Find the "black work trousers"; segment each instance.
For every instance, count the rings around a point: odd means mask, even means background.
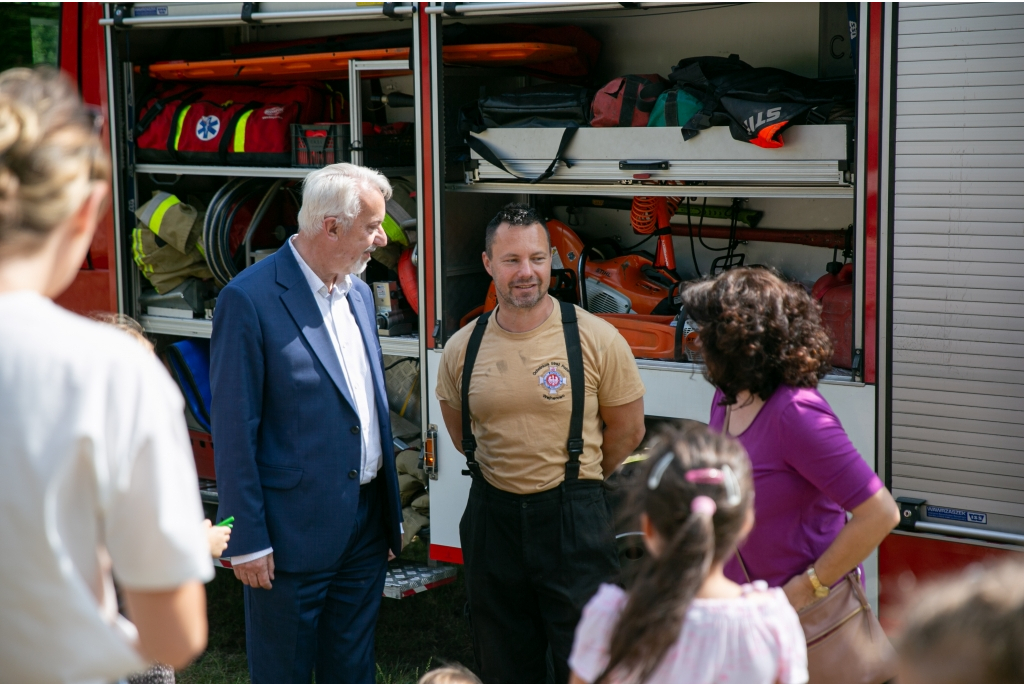
[[[582,608],[602,583],[617,579],[618,563],[613,527],[602,481],[572,480],[548,491],[527,495],[517,495],[497,489],[475,476],[460,530],[475,653],[483,683],[547,683],[546,655],[549,648],[553,659],[555,682],[567,683],[569,674],[568,660]]]

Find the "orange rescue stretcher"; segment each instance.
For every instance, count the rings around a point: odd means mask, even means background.
[[[350,59],[365,60],[409,60],[410,48],[381,48],[367,50],[296,55],[217,60],[196,62],[178,61],[156,63],[149,66],[149,75],[154,78],[173,81],[238,80],[266,80],[297,77],[303,79],[344,79],[348,77],[348,63]],[[447,46],[443,47],[443,61],[448,65],[506,67],[520,66],[563,58],[576,53],[577,47],[544,43],[499,43]],[[368,72],[363,76],[374,76]]]

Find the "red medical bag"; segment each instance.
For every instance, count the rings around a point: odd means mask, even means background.
[[[147,100],[141,108],[139,122],[135,128],[136,157],[139,162],[168,163],[288,166],[291,160],[290,124],[308,124],[332,119],[341,109],[326,89],[313,83],[282,86],[208,85],[199,87],[176,84],[165,88]]]

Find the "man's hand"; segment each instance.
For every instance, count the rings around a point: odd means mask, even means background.
[[[272,589],[272,581],[274,577],[274,565],[273,552],[267,555],[243,564],[233,565],[234,576],[244,584],[253,588]]]
[[[389,562],[395,559],[397,557],[394,553],[390,548],[388,551],[388,560]]]

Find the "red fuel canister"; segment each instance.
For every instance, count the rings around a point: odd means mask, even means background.
[[[834,348],[831,362],[834,367],[850,369],[852,365],[853,307],[853,264],[846,264],[836,274],[830,273],[822,276],[814,285],[810,294],[822,303],[821,321],[833,342]]]

